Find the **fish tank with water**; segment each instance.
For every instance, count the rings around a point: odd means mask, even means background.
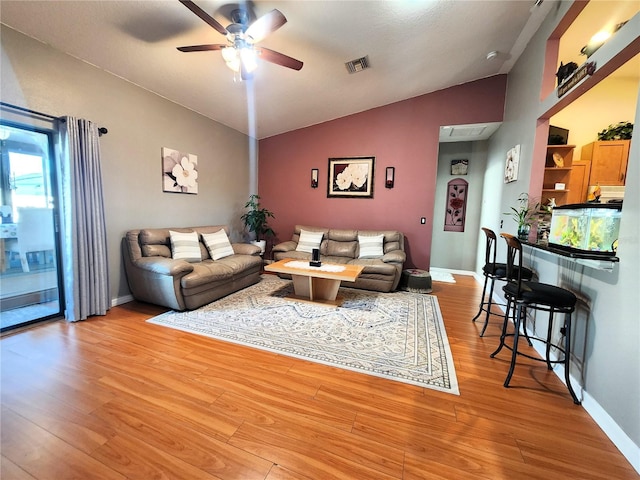
[[[572,204],[555,207],[552,212],[549,239],[549,246],[569,251],[578,254],[582,253],[592,256],[601,257],[612,256],[616,254],[621,216],[621,203],[615,203],[608,204],[587,203],[585,204]]]

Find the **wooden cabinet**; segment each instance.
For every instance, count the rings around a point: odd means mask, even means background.
[[[542,192],[540,197],[542,205],[547,205],[550,199],[554,197],[556,205],[562,205],[570,203],[569,199],[573,161],[573,157],[574,145],[549,145],[547,149],[543,182]],[[564,188],[555,188],[559,184],[563,184]]]
[[[584,203],[587,201],[588,190],[590,171],[590,161],[576,160],[572,163],[571,177],[567,186],[569,191],[567,200],[567,204]]]
[[[581,154],[581,160],[587,161],[591,161],[591,171],[589,179],[589,185],[624,185],[625,183],[630,143],[630,140],[615,140],[613,141],[601,141],[593,142],[582,147]]]

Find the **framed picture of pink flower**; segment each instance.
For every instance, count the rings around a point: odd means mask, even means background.
[[[162,148],[163,180],[163,192],[198,194],[198,185],[197,156],[192,154],[184,153],[165,147]]]
[[[466,213],[466,209],[468,186],[468,182],[458,178],[450,181],[447,185],[447,197],[445,211],[444,231],[464,232]]]

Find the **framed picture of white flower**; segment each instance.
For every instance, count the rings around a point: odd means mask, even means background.
[[[197,165],[197,156],[192,154],[184,153],[168,148],[162,147],[163,179],[163,192],[198,194],[198,185],[197,180],[198,176]]]
[[[373,193],[374,167],[375,157],[351,157],[347,158],[329,158],[328,179],[328,188],[327,197],[368,198],[373,198]]]

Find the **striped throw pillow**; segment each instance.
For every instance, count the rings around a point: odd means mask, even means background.
[[[319,249],[322,241],[323,236],[323,232],[314,232],[308,231],[301,229],[298,244],[296,248],[296,251],[311,253],[313,249]]]
[[[198,238],[198,234],[195,232],[186,233],[171,231],[169,231],[171,244],[172,258],[175,259],[182,259],[192,263],[199,262],[202,260]]]
[[[384,234],[378,235],[358,235],[359,249],[359,258],[377,258],[383,256],[384,254],[383,248]]]
[[[233,248],[224,229],[222,229],[217,232],[208,234],[202,234],[202,237],[212,259],[217,260],[234,254]]]

